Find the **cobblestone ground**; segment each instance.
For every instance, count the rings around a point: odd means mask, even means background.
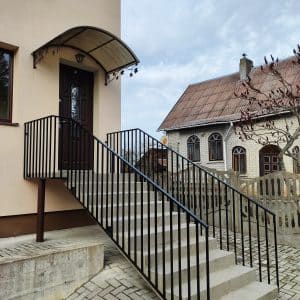
[[[159,297],[152,291],[134,268],[123,256],[109,238],[105,239],[104,265],[104,269],[89,281],[79,288],[71,295],[67,298],[68,300],[91,299],[100,300],[98,299],[113,300],[128,300],[132,299],[136,300],[159,299]]]
[[[283,300],[300,300],[300,247],[294,247],[278,244],[278,263],[280,286],[280,291],[278,299]],[[260,256],[261,266],[261,274],[263,282],[268,282],[267,264],[266,245],[264,236],[261,236],[260,240],[261,258]],[[239,264],[243,264],[242,253],[242,239],[240,234],[236,234],[236,243],[234,243],[234,236],[232,232],[228,235],[229,241],[229,250],[233,252],[235,246],[237,250],[237,260]],[[276,284],[275,252],[274,242],[270,239],[268,241],[269,252],[270,280],[272,284]],[[258,246],[258,242],[256,238],[252,236],[251,240],[252,258],[252,264],[256,271],[258,281],[259,279],[259,265]],[[250,266],[250,247],[249,238],[246,233],[244,237],[244,262],[246,266]],[[222,229],[222,245],[223,249],[227,249],[227,238],[226,231]],[[220,237],[219,230],[216,228],[216,238],[220,243]],[[212,232],[209,233],[212,237]]]
[[[76,290],[67,300],[78,299],[104,299],[108,300],[115,299],[159,299],[159,297],[151,290],[138,273],[124,257],[120,253],[116,247],[109,238],[105,238],[105,261],[104,270],[102,271],[88,282]],[[278,247],[280,286],[279,300],[300,300],[300,249],[279,244]],[[265,242],[262,237],[260,242],[261,250],[261,261],[262,269],[261,269],[263,281],[267,282],[267,262]],[[271,270],[270,273],[270,279],[272,283],[276,283],[276,274],[274,260],[274,247],[272,242],[269,243],[269,254]],[[257,248],[257,239],[251,238],[252,248],[252,262],[257,271],[257,276],[259,279],[259,263]],[[249,239],[245,235],[244,240],[245,265],[249,265],[250,261]],[[239,263],[242,263],[242,254],[241,237],[238,233],[236,237],[237,259]],[[234,237],[231,233],[229,236],[229,247],[232,252],[234,248]],[[225,231],[222,232],[223,249],[225,249],[227,237]],[[216,238],[220,241],[218,232],[216,232]]]

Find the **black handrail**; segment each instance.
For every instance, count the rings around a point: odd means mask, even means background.
[[[257,269],[259,280],[263,280],[263,272],[266,273],[266,277],[269,284],[271,283],[270,274],[274,269],[276,276],[276,283],[279,288],[278,257],[275,214],[256,200],[248,196],[204,168],[188,159],[176,151],[168,147],[141,129],[136,128],[122,131],[117,131],[107,134],[107,140],[108,146],[121,155],[126,161],[135,166],[175,198],[186,206],[208,224],[211,228],[211,236],[219,238],[220,249],[234,250],[236,263],[246,264]],[[266,258],[267,264],[265,268],[261,262]],[[259,259],[255,265],[255,257]],[[249,252],[245,251],[248,245]],[[111,165],[112,172],[115,167]]]
[[[182,290],[181,245],[185,242],[187,246],[187,277],[191,277],[190,251],[194,250],[198,262],[200,258],[199,244],[204,242],[205,267],[200,269],[199,262],[196,271],[199,276],[196,276],[197,300],[200,296],[210,300],[209,259],[209,228],[207,224],[149,177],[91,134],[78,123],[72,119],[52,115],[25,123],[24,128],[24,178],[64,179],[68,189],[80,202],[87,209],[91,215],[108,234],[119,248],[140,272],[143,276],[164,299],[170,298],[174,300],[174,289],[179,290],[179,298],[182,298]],[[196,239],[193,245],[189,239],[192,233]],[[166,272],[169,272],[171,283],[166,281]],[[191,282],[188,280],[188,293],[191,293]],[[170,270],[166,268],[168,260],[171,266]]]

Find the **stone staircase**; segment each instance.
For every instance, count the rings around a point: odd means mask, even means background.
[[[107,136],[107,143],[103,143],[74,120],[58,116],[48,116],[24,123],[24,179],[39,181],[39,212],[42,216],[45,181],[52,179],[63,179],[68,189],[104,230],[160,297],[166,299],[276,299],[279,277],[275,214],[262,205],[173,150],[165,146],[155,139],[139,129],[112,133]],[[163,149],[170,159],[165,161],[164,171],[156,172],[158,160],[151,156],[153,149]],[[72,134],[68,139],[62,140],[63,132],[74,132],[81,141],[75,148]],[[125,158],[124,153],[132,153],[134,148],[141,158],[139,165],[135,163],[133,155]],[[233,247],[230,247],[229,230],[233,230]],[[271,285],[271,273],[274,269],[276,286]],[[226,243],[222,244],[221,234],[224,229],[226,234]],[[241,248],[237,249],[237,237],[239,233],[241,237]],[[245,265],[255,266],[255,269],[236,264],[241,262]],[[256,281],[257,277],[261,280],[266,280],[270,285]],[[220,241],[213,238],[219,230]],[[61,155],[67,149],[67,158]],[[256,236],[258,245],[253,245]],[[60,170],[61,166],[65,166],[66,170]],[[249,261],[246,255],[249,250]],[[232,254],[229,249],[235,250]],[[43,134],[45,128],[47,134]]]
[[[89,174],[90,179],[93,175],[94,181],[77,182],[73,179],[72,186],[68,187],[77,198],[87,199],[89,213],[96,216],[104,228],[122,250],[126,253],[129,258],[135,258],[136,266],[141,269],[162,293],[165,286],[165,299],[200,299],[206,299],[206,267],[205,237],[198,230],[198,238],[195,223],[187,220],[186,213],[170,210],[170,203],[164,199],[159,199],[158,195],[145,183],[135,182],[134,175],[111,175]],[[218,244],[215,238],[209,238],[210,299],[252,299],[277,299],[277,287],[256,281],[255,269],[244,266],[236,265],[234,259],[234,253],[218,249]]]

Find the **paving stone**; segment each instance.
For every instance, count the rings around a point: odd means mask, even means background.
[[[122,293],[117,296],[117,298],[121,300],[131,300],[131,298],[126,295]]]

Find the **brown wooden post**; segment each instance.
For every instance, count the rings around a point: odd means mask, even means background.
[[[38,190],[37,217],[36,239],[37,242],[43,242],[44,240],[44,225],[45,205],[45,186],[46,180],[44,179],[39,179],[38,182]]]

